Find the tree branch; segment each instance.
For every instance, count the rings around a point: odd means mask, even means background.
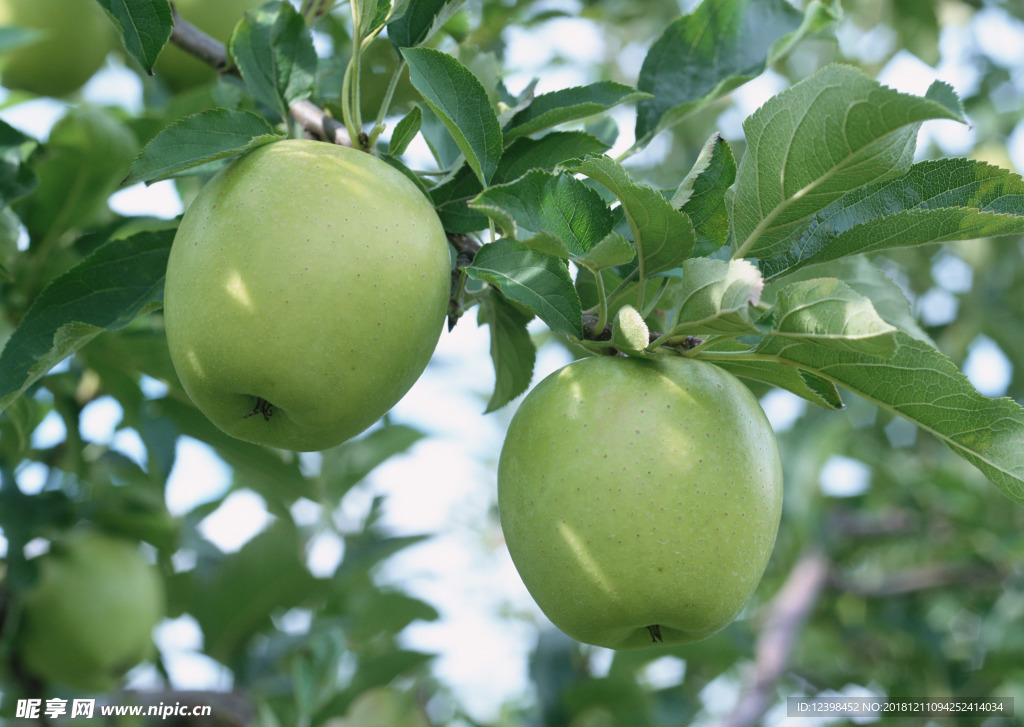
[[[733,711],[720,723],[719,727],[754,727],[772,704],[774,688],[786,671],[791,650],[800,630],[825,586],[835,588],[867,598],[881,598],[905,595],[918,591],[955,585],[979,586],[996,584],[1008,574],[996,568],[987,569],[972,565],[931,564],[889,574],[880,580],[850,579],[835,571],[832,563],[820,550],[815,549],[804,554],[796,564],[770,606],[755,648],[755,662]],[[845,524],[870,525],[864,532],[902,533],[916,522],[903,513],[895,512],[875,523],[858,522],[850,517]],[[849,527],[846,532],[861,532],[860,527]]]
[[[199,59],[215,68],[220,72],[224,72],[227,68],[227,55],[225,45],[183,18],[172,4],[173,24],[170,40]]]
[[[786,670],[791,650],[800,629],[829,579],[831,564],[820,550],[813,550],[804,554],[796,564],[772,603],[756,644],[755,666],[741,693],[739,700],[733,711],[721,722],[720,727],[753,727],[772,704],[774,687]]]
[[[447,322],[449,333],[453,328],[465,311],[463,298],[466,276],[464,269],[473,263],[476,254],[482,245],[479,241],[468,235],[456,233],[446,233],[447,239],[457,253],[455,264],[451,274],[451,286]]]
[[[904,595],[920,591],[956,585],[976,587],[997,584],[1008,574],[995,568],[984,568],[969,564],[955,565],[940,563],[921,566],[889,574],[879,580],[864,578],[847,578],[837,573],[833,573],[830,579],[830,586],[867,598],[881,598]]]
[[[478,240],[466,234],[452,233],[447,233],[447,237],[449,242],[455,249],[460,257],[464,261],[458,266],[462,267],[471,264],[477,252],[479,251],[481,244]]]
[[[351,140],[343,123],[336,120],[310,101],[306,100],[300,100],[292,104],[289,110],[291,117],[307,130],[333,143],[345,146],[352,146]]]
[[[844,508],[834,510],[828,514],[828,533],[844,537],[883,537],[908,534],[918,532],[922,526],[920,515],[905,508],[891,508],[879,513],[867,514]]]
[[[237,69],[228,69],[227,52],[225,45],[183,18],[175,9],[173,13],[174,24],[170,40],[180,47],[221,72],[237,73]],[[333,143],[346,146],[352,146],[352,142],[343,124],[329,116],[324,110],[307,100],[301,100],[292,104],[289,110],[291,117],[308,131]]]

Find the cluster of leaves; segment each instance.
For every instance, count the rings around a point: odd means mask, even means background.
[[[459,308],[479,303],[481,320],[491,325],[497,386],[488,409],[500,407],[527,389],[534,356],[525,325],[534,316],[577,343],[600,349],[607,325],[624,305],[640,312],[652,334],[647,343],[613,332],[612,343],[639,356],[669,352],[706,357],[742,376],[787,389],[825,407],[842,408],[838,385],[915,421],[977,466],[1010,497],[1024,502],[1024,465],[1019,456],[1024,414],[1013,401],[984,399],[916,327],[903,295],[863,256],[889,248],[1024,233],[1021,178],[981,162],[953,159],[913,163],[917,133],[922,122],[939,119],[966,121],[952,88],[936,82],[923,98],[888,90],[853,67],[829,66],[772,99],[745,122],[746,150],[738,166],[727,141],[716,135],[709,139],[692,169],[674,190],[657,190],[635,180],[620,162],[604,155],[610,144],[590,131],[561,128],[626,103],[637,103],[635,143],[623,156],[749,78],[838,14],[837,7],[813,2],[802,15],[785,2],[709,2],[673,22],[649,48],[636,89],[607,81],[534,96],[529,89],[515,98],[499,82],[491,95],[471,69],[454,56],[423,45],[460,3],[411,2],[396,16],[386,2],[353,3],[356,49],[385,28],[423,101],[400,120],[382,156],[408,173],[431,196],[449,233],[492,235],[463,273],[478,285],[460,289]],[[247,14],[231,39],[230,54],[256,104],[272,119],[286,120],[291,106],[314,96],[318,62],[309,28],[289,2]],[[209,165],[280,137],[266,119],[246,110],[219,108],[181,119],[155,135],[132,166],[128,181],[154,181]],[[152,11],[162,3],[115,3],[126,47],[144,67],[152,67],[160,48],[152,39],[170,37],[170,17]],[[426,137],[445,176],[430,187],[397,158],[418,132]],[[118,320],[77,322],[115,329],[159,296],[159,261],[155,256],[143,295],[106,307]],[[12,362],[18,345],[1,361],[26,372],[42,359],[59,360],[70,352],[43,339],[40,352]],[[382,122],[367,134],[359,123],[359,104],[346,96],[342,114],[352,137],[373,146]],[[11,401],[33,378],[14,375],[0,395]]]
[[[939,437],[980,469],[1012,499],[1024,500],[1024,463],[1020,460],[1024,413],[1014,401],[983,398],[919,329],[901,292],[864,255],[890,248],[1024,233],[1021,177],[983,163],[956,158],[913,164],[917,132],[922,122],[934,119],[964,120],[959,102],[949,87],[936,82],[923,99],[889,90],[853,68],[831,65],[770,100],[745,122],[746,150],[738,166],[725,140],[712,136],[694,167],[675,191],[662,192],[635,182],[618,162],[602,155],[562,162],[550,171],[534,169],[516,180],[488,187],[466,204],[499,226],[504,236],[484,247],[466,273],[500,289],[506,299],[527,307],[553,329],[592,347],[618,306],[633,305],[657,332],[630,346],[628,332],[621,339],[636,355],[656,355],[674,347],[717,362],[737,375],[778,386],[828,408],[842,408],[838,385],[902,415]],[[597,323],[587,331],[581,301],[594,302]],[[530,378],[523,375],[503,393],[514,397]],[[637,128],[638,138],[648,122],[642,100]],[[580,174],[598,185],[614,199],[611,206]],[[574,282],[567,273],[566,259],[582,270]],[[521,352],[502,357],[496,360],[522,361]],[[523,339],[505,332],[507,341]]]
[[[172,586],[173,612],[193,614],[203,630],[206,652],[232,668],[238,688],[267,695],[264,719],[296,724],[354,708],[359,694],[420,668],[427,656],[400,648],[395,635],[412,620],[437,617],[429,605],[374,585],[373,565],[413,541],[376,534],[373,515],[345,538],[345,558],[332,578],[311,577],[301,555],[318,529],[295,527],[289,508],[301,498],[331,506],[382,459],[413,444],[418,434],[393,425],[327,454],[316,472],[305,471],[294,458],[231,440],[217,432],[186,400],[167,357],[158,312],[174,223],[116,217],[104,204],[119,183],[175,179],[183,190],[254,147],[300,132],[293,110],[311,101],[340,119],[350,139],[404,171],[433,200],[447,231],[480,246],[464,265],[453,306],[457,315],[474,306],[489,329],[497,383],[487,410],[500,408],[528,388],[536,353],[526,326],[535,318],[585,351],[643,356],[682,355],[709,359],[753,383],[786,389],[828,411],[844,407],[841,388],[930,432],[1017,501],[1024,501],[1024,413],[1013,400],[981,397],[917,322],[901,289],[868,257],[883,251],[1024,232],[1024,181],[1005,170],[964,158],[914,162],[918,128],[928,120],[965,121],[959,99],[941,82],[921,97],[895,92],[850,66],[829,65],[770,100],[745,122],[742,157],[717,133],[708,138],[688,173],[664,190],[645,184],[624,161],[791,52],[838,17],[838,3],[814,1],[801,13],[782,0],[710,0],[668,24],[649,48],[635,87],[607,80],[544,94],[510,92],[491,68],[464,46],[445,47],[438,34],[462,4],[456,0],[352,0],[350,24],[329,13],[314,25],[350,54],[318,58],[308,15],[286,2],[270,3],[241,19],[225,52],[229,70],[208,95],[152,116],[128,119],[95,109],[73,109],[43,144],[0,122],[0,270],[9,339],[0,358],[0,463],[11,588],[32,579],[20,546],[83,517],[148,541],[159,549]],[[279,522],[234,555],[222,554],[199,537],[197,525],[220,498],[175,521],[165,510],[163,490],[181,435],[207,442],[233,468],[236,483],[260,493]],[[750,650],[750,624],[743,623],[684,653],[706,657],[690,678],[688,705],[654,702],[634,682],[627,693],[605,689],[643,666],[647,657],[618,657],[609,681],[585,680],[541,705],[553,722],[588,710],[658,723],[656,709],[692,711],[700,688]],[[166,0],[98,0],[119,27],[128,56],[149,72],[172,32],[173,18]],[[78,415],[100,393],[114,396],[147,448],[146,468],[82,439]],[[927,506],[954,495],[963,471],[944,459],[930,469],[922,457],[899,470],[941,490]],[[607,156],[619,132],[610,114],[628,103],[637,106],[632,146],[616,159]],[[47,494],[26,497],[14,484],[26,460],[51,467]],[[366,110],[368,58],[380,50],[389,58],[380,104]],[[51,448],[33,448],[31,434],[51,410],[61,415],[67,440]],[[319,613],[308,635],[289,636],[273,628],[273,619],[289,608]],[[407,165],[409,144],[419,135],[426,141],[440,171],[419,175]],[[546,664],[569,672],[565,645],[536,654],[539,684]],[[176,572],[168,557],[182,545],[197,552],[196,567]],[[977,518],[1014,517],[974,491]],[[827,431],[817,413],[793,437],[823,441]],[[167,393],[152,397],[142,387],[143,376],[169,383]],[[859,545],[843,545],[835,558],[868,558]],[[339,692],[337,674],[354,668],[357,676]],[[927,609],[914,603],[903,614],[909,622]],[[28,236],[27,250],[18,250],[19,225]],[[825,669],[807,654],[807,674]],[[386,142],[383,122],[399,117]],[[826,643],[836,632],[816,624]],[[842,686],[839,672],[822,682]],[[885,639],[871,630],[876,651]],[[786,574],[768,573],[773,586]]]

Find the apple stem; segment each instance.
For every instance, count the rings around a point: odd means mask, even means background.
[[[341,97],[342,117],[349,137],[357,144],[361,133],[361,125],[356,123],[355,111],[358,107],[358,101],[353,103],[352,77],[358,74],[358,58],[360,51],[354,43],[353,56],[346,68],[343,78]]]
[[[652,643],[663,643],[663,639],[660,630],[660,625],[656,624],[654,625],[650,625],[646,627],[651,635],[652,639]]]
[[[592,270],[593,274],[595,278],[598,301],[598,320],[595,326],[595,331],[603,331],[607,323],[608,307],[606,290],[601,270]]]
[[[370,134],[368,144],[371,148],[385,127],[384,120],[389,109],[400,78],[406,66],[406,62],[403,56],[393,72],[386,90],[384,98],[380,106],[374,127]]]

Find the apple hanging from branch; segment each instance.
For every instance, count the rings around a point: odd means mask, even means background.
[[[715,633],[736,618],[753,593],[771,554],[779,524],[782,501],[782,468],[775,436],[755,397],[738,379],[715,365],[682,357],[647,359],[604,356],[579,360],[550,375],[528,394],[512,419],[498,465],[498,502],[502,528],[512,560],[537,604],[556,626],[578,641],[618,649],[693,642]]]
[[[446,316],[450,287],[450,258],[445,233],[430,201],[403,174],[369,154],[329,143],[289,139],[260,147],[230,164],[203,187],[184,215],[173,244],[167,268],[164,309],[167,340],[175,368],[191,400],[223,431],[242,440],[298,451],[324,450],[359,434],[386,413],[418,379],[433,353]]]

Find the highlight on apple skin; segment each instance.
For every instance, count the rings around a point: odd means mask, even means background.
[[[242,440],[298,451],[324,450],[359,434],[383,416],[411,388],[429,362],[446,318],[450,286],[450,256],[444,230],[429,199],[403,174],[368,153],[323,142],[287,140],[263,146],[232,162],[204,186],[183,215],[168,261],[164,305],[166,336],[175,370],[192,401],[223,431]]]
[[[534,600],[557,628],[580,641],[617,650],[698,641],[718,631],[734,620],[754,593],[772,551],[781,515],[782,493],[781,460],[775,436],[755,397],[736,377],[712,364],[676,356],[652,360],[603,356],[575,361],[541,381],[525,398],[512,419],[498,465],[498,500],[501,524],[512,560]]]

